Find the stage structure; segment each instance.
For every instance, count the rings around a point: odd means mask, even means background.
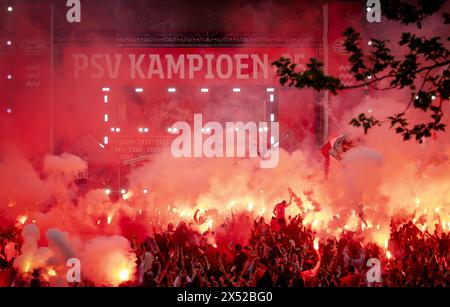
[[[227,32],[177,31],[135,32],[102,29],[101,24],[91,31],[76,25],[68,25],[65,18],[66,7],[57,3],[17,1],[13,13],[2,19],[2,38],[13,37],[12,46],[2,46],[0,55],[6,64],[1,71],[8,78],[2,78],[2,100],[8,103],[6,116],[26,127],[32,113],[35,129],[32,137],[20,130],[29,146],[41,154],[70,152],[86,159],[90,167],[119,166],[119,173],[128,172],[127,168],[148,160],[168,146],[176,134],[168,129],[177,121],[191,121],[194,113],[202,113],[205,121],[217,121],[223,123],[229,121],[280,122],[279,140],[273,140],[282,148],[291,152],[303,146],[321,147],[338,121],[339,112],[354,105],[358,99],[340,101],[333,105],[333,99],[325,93],[319,94],[311,90],[301,90],[280,86],[271,63],[282,56],[289,57],[302,69],[312,57],[323,61],[328,72],[351,82],[343,46],[342,29],[335,26],[343,16],[360,31],[365,15],[357,4],[330,3],[316,13],[323,22],[323,29],[300,28],[291,33]],[[32,28],[33,32],[22,30]],[[118,189],[122,186],[119,178]]]

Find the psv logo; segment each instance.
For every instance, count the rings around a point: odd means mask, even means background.
[[[66,16],[66,20],[70,23],[80,23],[81,21],[81,4],[80,0],[67,0],[66,5],[66,7],[70,7],[70,9],[68,9]]]

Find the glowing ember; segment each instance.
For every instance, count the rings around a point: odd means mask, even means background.
[[[120,281],[121,282],[128,281],[130,278],[130,274],[128,269],[124,269],[120,271],[118,276]]]
[[[254,206],[252,202],[249,202],[248,204],[248,208],[247,208],[250,213],[252,211]]]
[[[391,253],[389,252],[391,251],[386,251],[386,255],[387,259],[391,259],[392,257]]]
[[[24,270],[26,273],[30,270],[31,264],[30,262],[27,262],[25,266]]]
[[[49,271],[46,273],[50,276],[56,276],[57,275],[55,270],[51,268],[47,270]]]
[[[421,201],[420,198],[415,198],[415,202],[417,207],[420,206]]]
[[[29,218],[25,215],[22,215],[18,217],[18,222],[23,225],[25,224],[28,219]]]
[[[266,208],[264,207],[262,207],[259,213],[260,216],[263,216],[266,210]]]
[[[319,240],[320,239],[316,238],[313,243],[314,247],[315,250],[319,250]]]

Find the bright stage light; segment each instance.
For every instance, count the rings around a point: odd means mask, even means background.
[[[367,12],[370,12],[371,11],[371,7],[367,7]]]
[[[11,112],[12,114],[12,109],[11,108],[7,108],[6,111],[6,113],[10,114]]]
[[[7,77],[8,80],[11,80],[12,79],[12,75],[10,74],[8,74]]]
[[[176,89],[174,88],[168,88],[168,92],[174,93],[175,91],[176,93]]]
[[[135,91],[137,93],[142,93],[143,92],[143,88],[136,88]]]
[[[5,43],[9,46],[13,45],[12,44],[12,41],[9,40]]]
[[[120,132],[121,129],[120,128],[116,128],[115,132],[116,130],[116,132]]]
[[[125,189],[121,189],[121,194],[126,194],[126,190]]]
[[[267,90],[266,88],[267,92],[274,92],[274,88],[267,88]]]
[[[201,92],[205,93],[210,91],[207,89],[209,88],[201,88]]]
[[[104,121],[107,122],[108,122],[108,114],[105,114],[104,117]]]
[[[272,94],[270,94],[270,102],[274,102],[274,95]]]
[[[437,97],[433,95],[431,98],[433,99],[431,100],[435,100],[436,98]]]
[[[13,9],[10,5],[7,9],[8,12],[12,12],[13,10]]]
[[[145,188],[143,191],[144,194],[147,194],[148,192],[147,188],[146,190]]]
[[[110,129],[112,133],[113,132],[115,131],[115,128],[112,128]]]
[[[368,42],[369,47],[370,46],[372,45],[372,41],[370,39]]]
[[[146,134],[149,130],[148,128],[147,128],[145,128],[143,129]]]
[[[172,132],[175,133],[177,133],[178,129],[176,128],[172,128]]]
[[[109,87],[106,87],[102,88],[102,91],[107,92],[111,91],[110,90],[110,88]]]
[[[272,114],[270,116],[270,121],[273,122],[275,121],[275,116],[276,115]]]
[[[143,132],[143,128],[138,128],[138,130],[141,134]]]
[[[108,187],[106,190],[105,188],[105,194],[108,195],[112,192],[111,191]]]
[[[104,95],[104,103],[108,103],[108,96],[106,95]]]
[[[106,135],[104,138],[104,143],[105,145],[108,144],[108,138]]]
[[[172,132],[172,128],[170,127],[166,130],[170,133]]]
[[[233,92],[240,92],[240,88],[233,88]]]

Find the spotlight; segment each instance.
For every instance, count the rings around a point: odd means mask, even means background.
[[[143,191],[144,194],[147,194],[148,192],[147,188],[146,190],[145,188]]]
[[[102,91],[107,92],[111,91],[110,90],[110,88],[109,87],[106,87],[102,88]]]
[[[436,96],[434,94],[431,98],[433,99],[431,100],[435,100],[436,98]]]
[[[177,133],[178,129],[177,131],[177,128],[172,128],[172,132]]]
[[[141,134],[143,132],[143,128],[139,128],[138,130]]]
[[[112,128],[110,129],[112,133],[113,132],[115,131],[115,128]]]
[[[11,108],[7,108],[6,111],[6,113],[11,114],[12,113],[12,109]]]
[[[370,46],[372,45],[372,41],[370,39],[368,42],[369,47]]]
[[[367,7],[367,12],[370,12],[371,11],[371,7]]]
[[[9,40],[5,43],[9,46],[13,45],[12,44],[12,41]]]
[[[142,93],[143,92],[143,88],[136,88],[135,91],[137,93]]]
[[[10,74],[8,74],[7,77],[8,80],[11,80],[12,79],[12,75]]]
[[[108,138],[106,135],[104,138],[104,143],[105,145],[108,144]]]
[[[233,88],[233,92],[240,92],[240,88]]]
[[[116,128],[115,130],[116,132],[120,132],[120,128]]]
[[[147,128],[145,128],[143,129],[146,134],[149,130],[148,128]]]
[[[172,128],[170,127],[166,130],[170,133],[172,132]]]
[[[266,88],[267,92],[274,92],[274,88],[267,88],[267,90]]]
[[[112,192],[111,191],[108,187],[106,190],[105,188],[105,194],[108,195]]]
[[[201,88],[201,92],[205,93],[209,91],[208,88]]]
[[[270,94],[270,102],[274,102],[274,95],[272,94]]]
[[[121,194],[126,194],[126,190],[125,189],[121,189],[120,193],[121,191]]]
[[[176,93],[176,89],[174,88],[168,88],[168,92],[174,93],[175,91]]]
[[[8,12],[12,12],[13,10],[13,9],[10,5],[7,9]]]

